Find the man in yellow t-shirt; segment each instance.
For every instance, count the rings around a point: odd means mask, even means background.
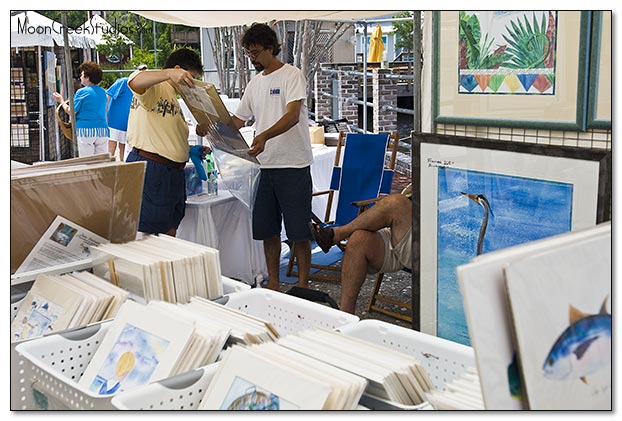
[[[126,162],[147,161],[139,225],[139,231],[147,233],[163,233],[174,236],[179,225],[185,214],[185,188],[184,167],[189,158],[188,125],[183,115],[173,83],[194,88],[193,80],[202,74],[202,66],[199,56],[190,49],[182,48],[171,53],[161,70],[136,71],[129,76],[128,84],[134,95],[130,109],[127,136],[127,143],[133,148],[127,158]],[[203,153],[203,158],[210,148],[205,147]],[[197,133],[200,137],[206,133]]]

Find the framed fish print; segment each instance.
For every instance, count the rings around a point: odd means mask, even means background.
[[[565,244],[512,263],[505,268],[505,278],[515,335],[524,392],[530,410],[612,410],[612,299],[611,295],[612,275],[612,238],[610,229],[605,234]]]
[[[590,128],[603,129],[611,129],[612,91],[612,32],[611,11],[596,11],[592,13],[592,30],[589,79],[588,100],[588,119],[587,126]]]
[[[413,206],[413,237],[415,253],[420,258],[413,261],[413,291],[420,294],[413,301],[419,304],[419,328],[423,332],[468,345],[470,341],[456,273],[457,266],[467,263],[478,255],[571,231],[590,227],[610,218],[612,180],[610,151],[510,142],[431,134],[413,133],[413,170]]]
[[[541,11],[443,11],[434,13],[433,42],[435,46],[433,62],[433,110],[435,123],[504,127],[537,128],[555,130],[584,130],[586,123],[587,64],[589,57],[589,28],[591,12],[571,11]]]

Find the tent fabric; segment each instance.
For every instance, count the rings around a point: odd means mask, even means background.
[[[382,39],[382,32],[381,25],[377,24],[371,36],[370,44],[369,49],[369,62],[381,62],[383,54],[385,48]]]
[[[327,20],[350,21],[355,22],[359,20],[390,15],[399,11],[380,11],[376,10],[350,11],[315,11],[293,10],[287,11],[271,10],[263,10],[235,11],[131,11],[137,14],[149,19],[165,23],[180,24],[188,26],[209,28],[210,27],[225,27],[251,24],[255,22],[269,22],[273,20],[289,20],[293,21],[306,20]]]
[[[78,28],[81,33],[93,39],[97,45],[104,44],[106,43],[103,38],[104,34],[114,33],[118,31],[99,15],[95,15]],[[126,36],[119,32],[120,37],[128,44],[135,44]]]
[[[52,47],[55,45],[64,47],[63,32],[62,24],[33,11],[26,11],[21,13],[11,16],[11,47],[28,47],[37,46]],[[67,34],[70,47],[83,48],[95,48],[96,45],[94,40],[86,36],[71,32]]]

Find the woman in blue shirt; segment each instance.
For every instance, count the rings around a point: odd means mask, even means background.
[[[80,76],[80,80],[82,87],[74,94],[74,103],[76,118],[75,126],[76,128],[78,151],[80,157],[108,152],[108,142],[109,132],[106,115],[107,97],[106,91],[98,85],[102,78],[103,74],[102,70],[97,63],[91,62],[84,62],[79,66]],[[62,95],[55,92],[54,97],[58,103],[63,103],[64,99]],[[63,107],[68,114],[69,112],[69,105],[65,104]]]

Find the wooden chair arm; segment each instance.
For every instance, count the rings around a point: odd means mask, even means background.
[[[313,191],[312,196],[317,196],[327,194],[331,192],[331,190],[325,190],[327,191],[322,191],[314,192]]]
[[[373,203],[374,203],[382,199],[388,195],[383,195],[375,198],[351,202],[352,205],[360,208],[363,207],[367,207]]]

